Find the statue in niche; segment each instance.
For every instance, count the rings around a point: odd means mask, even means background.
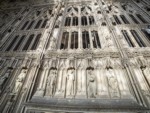
[[[148,68],[146,63],[148,62],[143,58],[145,57],[140,56],[139,58],[138,56],[137,62],[138,60],[138,64],[139,64],[143,74],[147,79],[149,81],[150,81],[150,69]],[[150,82],[149,82],[149,83],[150,83]]]
[[[11,72],[11,70],[9,68],[4,75],[0,75],[0,91],[2,88],[4,83],[8,78]]]
[[[85,59],[78,59],[77,66],[78,70],[77,68],[77,92],[76,97],[79,98],[86,98],[86,70],[85,69],[88,64],[87,65],[87,60]]]
[[[52,50],[55,49],[56,45],[56,39],[53,37],[52,37],[50,45],[50,49]]]
[[[14,90],[13,88],[13,93],[16,94],[18,93],[22,85],[25,78],[25,76],[27,72],[26,68],[25,70],[24,68],[19,75],[16,80]]]
[[[113,42],[110,36],[106,36],[105,38],[106,40],[105,47],[109,48],[114,47]]]
[[[107,69],[108,85],[109,89],[109,90],[111,97],[119,97],[119,88],[117,79],[114,73],[112,68],[111,67]]]
[[[57,72],[56,68],[54,68],[50,70],[50,75],[48,77],[47,82],[46,95],[47,96],[51,96],[51,98],[54,94],[56,87],[56,82]]]
[[[87,85],[88,97],[92,98],[96,98],[96,78],[94,72],[93,74],[94,70],[93,72],[94,68],[90,67],[91,68],[87,69]]]
[[[75,74],[75,69],[73,68],[69,68],[67,72],[67,76],[66,77],[67,81],[66,90],[66,97],[73,97],[74,96],[74,92],[75,86],[74,88]]]

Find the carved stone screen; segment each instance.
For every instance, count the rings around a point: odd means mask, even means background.
[[[35,0],[7,0],[1,2],[0,7],[0,112],[3,113],[105,113],[149,113],[150,109],[150,4],[149,0],[128,0],[124,1],[114,0]]]

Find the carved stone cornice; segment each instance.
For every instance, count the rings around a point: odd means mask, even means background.
[[[37,58],[41,53],[37,51],[28,51],[26,52],[1,52],[0,57],[24,57]]]
[[[106,56],[117,57],[115,58],[120,57],[120,53],[118,51],[114,50],[109,50],[111,51],[107,50],[109,51],[103,50],[67,50],[69,51],[65,50],[58,50],[56,51],[47,51],[45,54],[45,58],[51,58],[55,57],[54,58],[58,57],[62,58],[75,57],[81,58],[94,57],[108,57]]]
[[[144,48],[126,48],[125,51],[127,53],[128,57],[132,58],[138,56],[144,56],[149,57],[150,55],[150,48],[148,47]]]

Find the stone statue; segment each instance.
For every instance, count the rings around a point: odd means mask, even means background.
[[[109,48],[114,47],[113,41],[112,41],[111,37],[107,36],[105,38],[106,40],[105,47]]]
[[[145,60],[143,56],[139,56],[137,59],[138,63],[139,64],[143,74],[147,79],[147,82],[148,80],[150,84],[150,70],[147,65],[147,61]]]
[[[50,75],[48,77],[47,82],[46,95],[47,96],[51,96],[51,98],[54,94],[56,85],[56,81],[57,71],[56,69],[51,69],[50,71]]]
[[[142,67],[142,71],[145,76],[146,76],[147,80],[149,83],[150,85],[150,69],[147,67],[143,68]]]
[[[56,39],[53,37],[52,37],[50,45],[50,49],[52,50],[55,49],[56,45]]]
[[[73,97],[74,95],[74,86],[75,76],[75,72],[74,68],[70,68],[69,70],[68,68],[67,77],[66,75],[67,80],[66,91],[66,97]]]
[[[137,61],[140,66],[140,68],[145,68],[147,65],[147,63],[143,56],[138,56],[137,59]]]
[[[108,69],[107,70],[108,84],[109,90],[111,97],[119,97],[119,88],[117,79],[115,75],[114,74],[113,69],[110,68]]]
[[[27,70],[23,69],[19,75],[16,80],[14,90],[13,88],[13,93],[16,94],[18,93],[22,85],[25,78],[25,76],[27,72]]]
[[[4,75],[0,75],[0,91],[2,88],[4,83],[8,78],[11,72],[11,70],[7,70],[5,74]]]
[[[96,98],[96,78],[94,74],[93,73],[93,69],[91,68],[92,69],[88,69],[87,72],[87,85],[88,97],[92,98]]]

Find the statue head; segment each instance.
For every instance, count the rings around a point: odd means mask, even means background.
[[[68,71],[69,74],[73,74],[75,69],[73,68],[69,68]]]
[[[143,56],[139,56],[137,59],[138,63],[139,64],[141,68],[145,68],[146,66],[146,61]]]
[[[55,68],[51,68],[50,74],[51,72],[52,75],[56,75],[57,73],[57,69]]]
[[[28,71],[24,69],[24,70],[21,71],[24,73],[26,73]]]
[[[92,75],[93,73],[94,68],[92,67],[88,67],[87,70],[88,75]]]

